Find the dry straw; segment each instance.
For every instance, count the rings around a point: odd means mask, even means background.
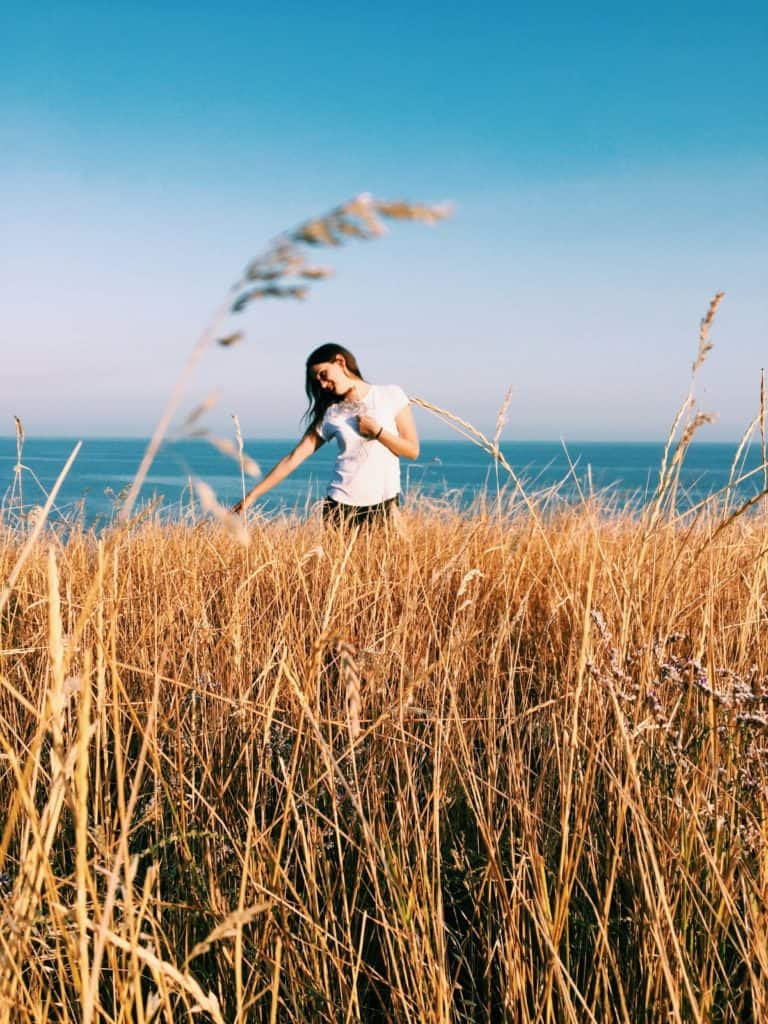
[[[224,528],[231,537],[246,548],[250,543],[250,535],[246,526],[241,517],[219,503],[213,490],[208,484],[201,480],[194,480],[194,486],[203,511],[209,515]]]
[[[353,742],[358,739],[361,730],[360,723],[361,695],[361,679],[355,647],[346,641],[341,640],[336,643],[337,654],[339,659],[340,673],[345,689],[345,694],[350,738]]]
[[[25,436],[23,425],[19,417],[14,415],[15,433],[16,438],[17,458],[14,468],[14,474],[11,492],[11,505],[15,497],[17,497],[19,508],[23,508],[22,473],[23,468],[22,459],[22,453]]]
[[[1,800],[8,810],[0,846],[0,871],[11,879],[0,941],[8,1021],[41,1024],[60,1001],[72,1020],[224,1020],[473,1022],[486,1017],[531,1022],[761,1020],[768,1013],[763,808],[768,666],[762,612],[768,541],[764,519],[743,515],[715,534],[720,518],[710,509],[682,530],[661,522],[644,547],[646,524],[626,512],[579,505],[548,516],[530,494],[537,516],[444,510],[439,517],[409,508],[409,542],[374,532],[351,543],[310,522],[290,528],[278,521],[254,533],[247,558],[227,530],[144,524],[98,541],[76,530],[52,555],[36,546],[22,569],[3,631],[0,667]]]
[[[664,509],[673,509],[676,501],[680,472],[688,449],[695,435],[702,426],[713,421],[713,414],[697,411],[693,390],[696,376],[711,349],[710,331],[716,312],[725,294],[719,291],[710,301],[707,312],[700,322],[697,357],[693,363],[689,391],[676,413],[665,444],[660,466],[658,482],[653,502],[649,505],[648,520],[649,532],[658,523]],[[679,439],[675,442],[682,424],[682,429]]]

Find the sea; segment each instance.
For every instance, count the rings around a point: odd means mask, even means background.
[[[500,448],[526,494],[551,504],[582,501],[585,496],[596,497],[609,507],[639,509],[654,496],[665,446],[656,442],[595,442],[507,441]],[[475,503],[491,501],[511,509],[522,493],[508,472],[478,446],[461,440],[422,441],[420,458],[412,462],[401,461],[404,504],[469,511]],[[113,520],[146,450],[146,439],[86,438],[57,495],[50,522],[81,523],[87,528],[101,528]],[[195,502],[194,480],[206,482],[224,507],[235,503],[243,492],[239,464],[201,439],[166,443],[155,458],[139,497],[137,508],[151,504],[158,514],[170,520],[202,514]],[[0,438],[0,508],[8,522],[44,503],[78,439],[30,437],[24,441],[20,461],[15,437]],[[683,512],[727,487],[737,451],[736,443],[693,442],[684,459],[677,491],[677,507]],[[334,450],[329,446],[320,450],[255,506],[266,516],[284,515],[307,516],[323,494],[332,469]],[[745,501],[758,494],[764,486],[760,445],[754,444],[739,458],[739,477],[747,476],[736,489],[731,500]],[[245,442],[245,451],[265,472],[295,444],[295,440],[252,440]]]

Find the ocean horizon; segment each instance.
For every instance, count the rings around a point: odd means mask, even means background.
[[[51,521],[81,518],[87,527],[108,522],[119,507],[121,497],[134,478],[149,439],[145,438],[106,437],[30,437],[22,445],[21,500],[14,480],[17,461],[16,438],[0,436],[0,495],[5,513],[17,514],[43,504],[78,440],[83,444],[57,496]],[[650,441],[505,441],[500,448],[529,495],[546,493],[563,502],[581,500],[582,495],[597,495],[616,506],[637,508],[655,492],[665,443]],[[404,503],[448,503],[467,511],[479,497],[510,493],[511,477],[490,455],[471,442],[460,440],[422,441],[419,459],[400,462]],[[238,462],[220,453],[203,438],[165,443],[156,457],[138,498],[141,505],[153,501],[171,519],[194,509],[192,480],[202,480],[212,487],[222,505],[233,504],[243,493]],[[678,502],[682,511],[727,487],[739,442],[694,441],[687,453],[681,470]],[[335,446],[325,446],[303,464],[296,472],[256,505],[266,515],[293,513],[304,515],[324,493],[335,456]],[[739,475],[752,474],[738,486],[739,498],[749,498],[763,488],[760,445],[754,442],[741,455]],[[265,472],[297,442],[287,439],[246,439],[245,450]]]

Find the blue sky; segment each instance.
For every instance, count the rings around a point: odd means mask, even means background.
[[[210,423],[221,430],[235,411],[249,436],[293,436],[304,408],[302,379],[304,355],[321,341],[338,340],[356,352],[367,378],[401,385],[491,430],[507,385],[515,391],[506,433],[515,438],[661,439],[687,387],[700,318],[715,290],[727,291],[712,335],[715,346],[696,387],[703,406],[721,414],[711,440],[737,438],[756,410],[760,368],[768,363],[768,302],[766,295],[768,16],[764,4],[627,5],[491,4],[470,13],[468,5],[70,3],[4,4],[0,16],[0,275],[3,297],[0,433],[11,433],[14,413],[34,435],[148,434],[203,323],[242,268],[276,233],[365,189],[385,198],[454,199],[457,215],[442,226],[396,225],[387,239],[322,254],[338,276],[315,287],[307,303],[262,305],[245,315],[246,344],[207,354],[185,404],[190,405],[215,386],[222,396]],[[425,436],[443,436],[425,415],[419,421]]]

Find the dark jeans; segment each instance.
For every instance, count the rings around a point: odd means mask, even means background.
[[[397,495],[392,498],[377,504],[366,506],[347,505],[327,497],[323,500],[322,509],[323,520],[326,524],[338,527],[345,526],[365,526],[385,522],[393,509],[399,507],[401,497]]]

